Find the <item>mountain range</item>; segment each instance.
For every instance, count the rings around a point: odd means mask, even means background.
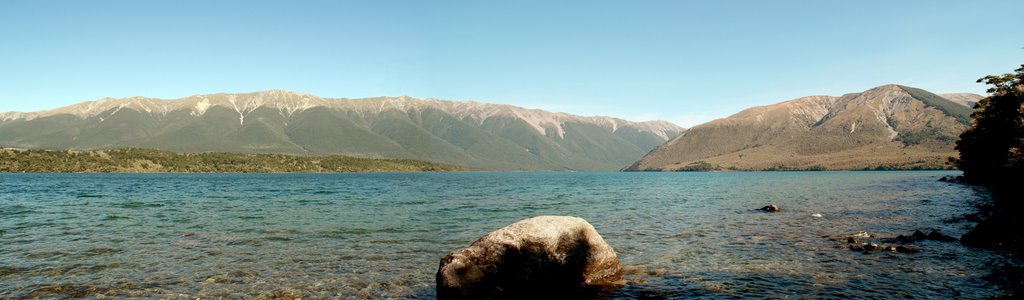
[[[731,116],[686,129],[664,121],[633,122],[609,117],[588,117],[498,104],[392,97],[354,99],[317,97],[312,95],[278,90],[252,93],[199,95],[171,100],[137,97],[90,101],[46,111],[0,113],[0,147],[35,149],[86,150],[126,148],[150,148],[180,152],[280,153],[317,156],[341,154],[360,157],[414,159],[462,166],[477,170],[569,170],[602,171],[622,169],[632,171],[725,170],[782,170],[929,169],[948,168],[947,159],[956,155],[953,143],[970,122],[971,109],[983,97],[975,94],[937,94],[907,86],[887,85],[840,96],[808,96],[770,105],[749,108]]]
[[[385,97],[358,99],[330,98],[279,90],[252,93],[199,95],[170,100],[136,97],[90,101],[46,111],[0,113],[0,147],[33,149],[84,150],[127,148],[150,148],[180,152],[217,152],[272,153],[307,155],[347,155],[360,157],[413,159],[462,166],[477,170],[618,170],[634,162],[655,147],[683,132],[683,128],[664,121],[633,122],[609,117],[587,117],[505,105],[402,97]]]
[[[816,96],[804,97],[771,105],[749,108],[726,118],[716,120],[696,126],[658,147],[625,170],[634,171],[721,170],[795,170],[920,169],[949,168],[948,158],[956,155],[954,145],[959,135],[970,124],[973,107],[983,96],[973,94],[936,94],[920,89],[897,85],[885,85],[862,92],[838,96]]]

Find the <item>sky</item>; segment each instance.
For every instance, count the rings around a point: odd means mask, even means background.
[[[985,86],[974,81],[986,75],[1007,73],[1024,63],[1024,1],[434,1],[0,1],[0,111],[38,111],[105,97],[143,96],[170,99],[199,94],[283,89],[327,97],[402,96],[499,103],[584,115],[606,115],[638,121],[660,119],[688,127],[759,105],[765,105],[809,95],[840,95],[894,82],[939,93],[958,92],[985,93]]]

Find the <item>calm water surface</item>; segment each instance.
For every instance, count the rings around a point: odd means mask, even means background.
[[[0,174],[0,298],[70,297],[209,298],[301,297],[306,298],[434,298],[434,275],[440,258],[453,249],[467,246],[479,236],[524,218],[540,215],[573,215],[588,219],[619,254],[631,283],[608,297],[691,297],[730,298],[750,296],[843,297],[982,298],[997,295],[996,287],[983,279],[997,254],[965,248],[958,243],[920,242],[921,254],[856,253],[823,236],[845,236],[860,231],[881,235],[909,234],[915,229],[936,229],[958,237],[969,223],[944,221],[968,212],[984,194],[967,187],[936,181],[951,172],[769,172],[765,173],[397,173],[375,174]],[[773,203],[783,207],[781,214],[757,213],[750,209]]]

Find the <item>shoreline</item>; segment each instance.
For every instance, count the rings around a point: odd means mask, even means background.
[[[591,173],[603,174],[608,173],[644,173],[659,174],[682,173],[811,173],[815,172],[826,173],[853,172],[862,172],[866,173],[877,172],[963,172],[955,169],[897,169],[875,170],[851,169],[847,170],[732,170],[710,171],[612,171],[608,170],[598,171],[552,170],[534,170],[530,171],[516,170],[450,170],[438,171],[434,170],[416,171],[294,171],[268,172],[257,171],[187,172],[163,171],[73,171],[22,171],[16,172],[0,170],[0,174],[354,174],[365,173],[369,174],[376,173],[567,173],[580,173],[584,174]]]
[[[26,173],[30,172],[47,173],[313,173],[336,172],[357,172],[436,171],[440,172],[469,170],[464,167],[406,159],[390,159],[364,158],[340,155],[322,156],[301,156],[281,154],[231,153],[223,152],[191,153],[181,153],[152,149],[132,148],[84,151],[70,150],[57,151],[43,150],[16,150],[7,148],[0,150],[0,172],[9,173]]]
[[[994,264],[992,272],[989,276],[989,280],[1002,287],[1006,294],[1005,298],[1015,298],[1024,295],[1024,234],[1016,230],[1024,227],[1024,222],[1017,213],[1021,210],[1021,203],[1015,203],[1021,201],[1022,193],[1012,185],[1013,181],[1009,180],[993,184],[980,184],[963,182],[962,178],[956,178],[947,182],[974,188],[981,188],[988,195],[987,199],[974,204],[975,211],[961,217],[975,225],[961,237],[960,241],[964,246],[981,251],[995,251],[1005,259]]]

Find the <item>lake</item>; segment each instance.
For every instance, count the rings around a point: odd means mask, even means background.
[[[987,195],[970,187],[936,181],[957,171],[879,171],[869,172],[600,173],[371,173],[349,174],[0,174],[0,298],[70,297],[209,298],[301,297],[306,298],[434,298],[434,277],[440,258],[456,248],[466,247],[482,235],[519,220],[538,215],[570,215],[586,218],[618,253],[630,284],[605,296],[613,298],[836,297],[982,298],[999,295],[996,286],[983,279],[999,256],[994,252],[965,248],[957,242],[924,241],[915,243],[921,253],[864,253],[848,250],[844,237],[863,231],[883,237],[935,229],[958,238],[971,223],[956,220]],[[783,211],[769,214],[752,210],[770,204],[778,204]]]

